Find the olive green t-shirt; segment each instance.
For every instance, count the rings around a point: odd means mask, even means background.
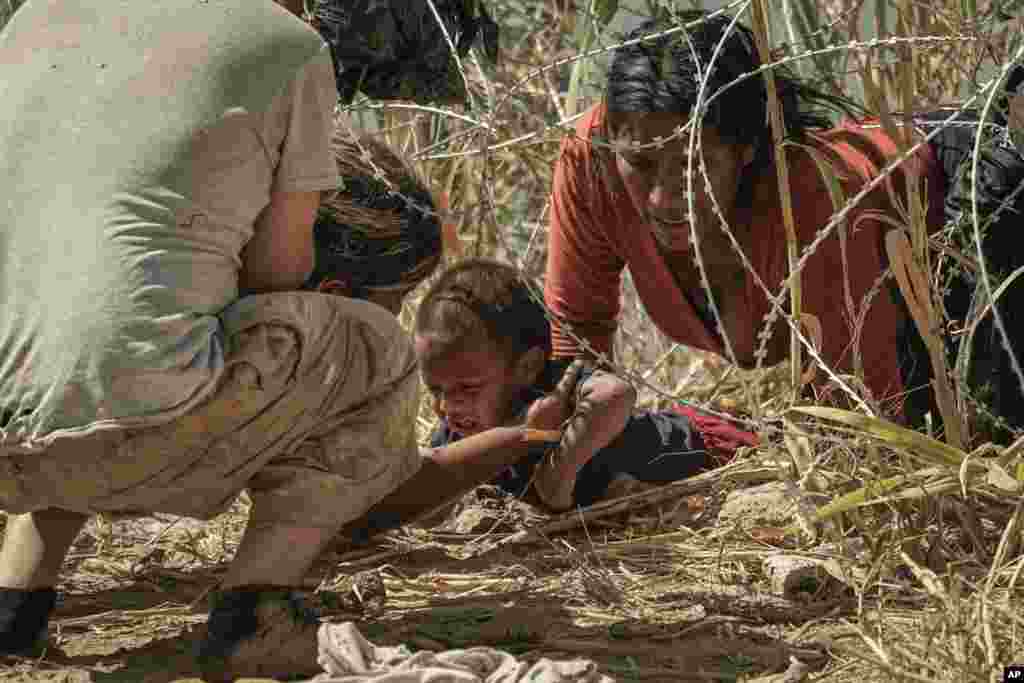
[[[269,0],[28,0],[0,34],[0,330],[0,406],[2,442],[43,446],[55,437],[107,426],[145,426],[180,415],[209,394],[224,370],[224,340],[218,314],[236,299],[240,255],[273,191],[318,191],[336,187],[340,179],[328,146],[337,94],[329,52],[316,32]]]

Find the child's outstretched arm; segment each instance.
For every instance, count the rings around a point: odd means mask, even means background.
[[[583,361],[576,361],[568,369],[554,392],[536,401],[528,413],[536,422],[544,413],[543,423],[550,423],[550,415],[559,414],[567,421],[560,446],[551,457],[538,466],[534,481],[534,486],[543,503],[556,510],[572,508],[574,488],[578,471],[601,450],[610,444],[625,428],[636,401],[636,393],[631,384],[611,373],[597,370],[576,387],[577,380],[583,367]]]
[[[341,532],[341,537],[356,543],[364,542],[376,534],[408,524],[464,494],[479,485],[490,482],[505,468],[523,458],[531,448],[540,443],[558,443],[560,432],[533,428],[536,423],[528,421],[527,426],[494,428],[434,450],[425,456],[419,471],[397,489],[376,504],[361,517],[345,525]]]

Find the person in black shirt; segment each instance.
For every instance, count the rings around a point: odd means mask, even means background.
[[[672,412],[634,411],[636,393],[626,381],[590,363],[551,360],[550,324],[540,303],[533,298],[513,267],[495,261],[474,259],[461,262],[443,273],[421,302],[416,319],[414,344],[426,387],[431,392],[439,421],[430,445],[441,447],[497,427],[520,423],[530,411],[548,413],[547,423],[564,423],[563,439],[548,458],[549,447],[536,447],[522,460],[504,471],[493,483],[513,495],[524,495],[531,483],[542,502],[556,510],[589,505],[603,498],[613,480],[631,478],[642,482],[663,483],[685,478],[711,466],[701,435],[686,417]]]

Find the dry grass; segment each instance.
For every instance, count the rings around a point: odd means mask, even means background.
[[[375,641],[432,649],[490,644],[529,658],[587,656],[625,680],[664,681],[745,680],[790,666],[790,656],[807,665],[813,681],[897,680],[990,681],[990,673],[1024,652],[1020,548],[1007,548],[1008,530],[1021,523],[1021,510],[980,490],[967,497],[943,495],[864,508],[819,527],[819,541],[781,528],[750,527],[743,519],[720,520],[719,511],[729,494],[767,481],[792,480],[793,445],[768,446],[732,465],[696,478],[603,503],[585,511],[550,517],[527,505],[479,490],[431,528],[410,527],[358,550],[337,548],[325,556],[309,580],[332,619],[356,620]],[[79,540],[67,564],[66,597],[56,620],[56,650],[42,660],[13,662],[0,681],[89,680],[95,681],[162,680],[151,668],[155,656],[181,677],[190,674],[179,643],[199,637],[206,592],[214,587],[240,536],[247,512],[244,497],[230,512],[205,525],[169,517],[95,522]],[[764,560],[783,553],[831,560],[848,583],[811,586],[786,598],[772,593]],[[826,491],[842,490],[865,478],[866,453],[848,453],[850,438],[828,443],[825,434],[809,434],[818,460],[814,476]],[[874,452],[873,456],[899,472],[898,453]],[[839,536],[866,542],[821,544]]]
[[[775,478],[788,482],[796,498],[819,494],[826,500],[853,493],[858,508],[837,502],[845,511],[825,521],[814,520],[813,509],[784,536],[786,544],[805,551],[838,537],[867,539],[868,551],[847,563],[858,579],[833,613],[809,615],[780,631],[813,641],[819,637],[833,644],[815,680],[905,680],[988,681],[1001,674],[1003,664],[1024,660],[1024,602],[1019,579],[1023,564],[1019,482],[1002,488],[945,467],[934,473],[908,445],[862,429],[837,430],[806,419],[795,425],[780,419],[790,405],[788,372],[783,367],[748,373],[729,368],[718,359],[677,348],[649,324],[627,276],[616,356],[624,374],[647,381],[641,388],[644,405],[662,407],[674,396],[710,407],[772,418],[757,424],[769,444],[748,457],[752,469],[759,458],[772,463]],[[483,99],[496,105],[471,114],[488,128],[453,122],[446,143],[420,154],[428,171],[448,189],[468,253],[487,254],[519,263],[529,277],[542,277],[543,238],[548,184],[566,104],[557,98],[556,75],[566,84],[568,67],[550,68],[555,60],[577,54],[562,27],[565,17],[542,12],[527,40],[511,42],[504,65],[486,79],[470,77]],[[993,5],[957,2],[925,3],[842,1],[818,4],[793,2],[818,30],[781,46],[785,13],[771,3],[775,55],[787,55],[801,72],[847,93],[864,93],[865,103],[877,112],[918,111],[989,95],[981,87],[1014,59],[1019,22],[982,20]],[[586,614],[611,621],[629,616],[643,624],[685,619],[668,608],[674,595],[707,582],[765,593],[762,561],[776,550],[736,529],[711,526],[697,531],[670,522],[645,533],[639,520],[659,519],[655,505],[634,511],[633,525],[589,535],[586,542],[598,577]],[[964,459],[997,462],[1012,483],[1021,454],[985,446]],[[772,610],[736,601],[743,617],[756,621]],[[703,600],[717,611],[704,619],[731,618],[728,601]],[[550,552],[579,557],[579,546],[556,539]],[[808,48],[823,53],[811,59],[794,58]],[[854,377],[841,377],[855,393],[862,384]],[[425,405],[421,423],[425,429],[434,419]],[[609,603],[607,589],[620,598]]]
[[[553,518],[521,502],[475,493],[434,528],[409,527],[359,551],[337,549],[324,558],[309,587],[328,588],[341,596],[329,611],[336,618],[359,618],[372,638],[432,648],[491,643],[531,656],[588,656],[625,681],[746,680],[791,666],[791,656],[808,666],[801,680],[995,682],[1006,664],[1024,662],[1024,524],[1020,481],[1023,448],[938,449],[934,444],[901,441],[895,433],[792,414],[787,368],[743,372],[727,367],[720,359],[678,348],[650,325],[627,275],[615,354],[623,373],[640,380],[644,406],[664,406],[675,396],[715,409],[756,416],[766,445],[713,474]],[[466,74],[478,106],[456,111],[357,103],[351,114],[404,148],[449,201],[448,220],[459,225],[461,256],[484,255],[510,260],[538,281],[544,272],[547,195],[559,140],[587,101],[568,103],[564,96],[578,52],[578,18],[560,12],[565,3],[541,3],[491,2],[506,31],[501,66],[483,72],[470,60]],[[203,594],[214,586],[239,537],[248,512],[243,498],[229,513],[206,525],[171,518],[94,523],[79,540],[69,562],[57,642],[68,656],[13,663],[0,680],[140,680],[154,654],[178,652],[167,639],[202,621]],[[1015,56],[1018,22],[975,21],[992,7],[986,3],[837,0],[824,3],[790,1],[768,5],[773,53],[792,62],[803,74],[864,98],[877,111],[962,101]],[[758,527],[718,518],[727,494],[767,481],[782,482],[797,510],[787,521]],[[828,592],[815,585],[793,598],[772,594],[764,560],[783,552],[831,560],[845,579]],[[383,601],[350,577],[361,572],[379,577],[387,594]],[[435,420],[425,400],[418,425],[424,440]],[[417,300],[414,294],[401,318],[408,325]],[[598,48],[613,42],[603,33],[590,42]],[[859,552],[844,550],[849,541],[859,539]],[[855,393],[859,380],[842,378]]]

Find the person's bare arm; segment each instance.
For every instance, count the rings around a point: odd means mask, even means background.
[[[241,252],[242,266],[239,276],[239,288],[241,296],[263,292],[296,290],[304,283],[314,266],[313,225],[320,199],[320,192],[273,192],[269,202],[257,219],[253,237]]]
[[[612,356],[614,335],[620,308],[621,276],[625,263],[615,251],[607,234],[616,217],[608,211],[607,199],[588,171],[593,161],[587,154],[587,142],[570,136],[565,140],[554,170],[549,217],[548,245],[544,289],[545,303],[555,317],[571,324],[574,334],[588,341],[595,351]],[[553,358],[577,357],[587,352],[577,340],[559,325],[552,325]]]
[[[424,459],[419,471],[397,489],[385,497],[359,518],[345,525],[340,533],[341,540],[356,543],[364,542],[374,535],[415,521],[430,512],[466,493],[478,485],[490,482],[505,468],[526,456],[530,448],[540,443],[558,442],[559,432],[519,427],[497,427],[434,450]]]
[[[596,372],[580,386],[574,409],[568,418],[561,444],[554,457],[539,465],[533,485],[542,501],[552,509],[563,510],[572,506],[573,492],[578,471],[602,449],[609,445],[624,429],[635,405],[636,392],[628,382],[608,372]],[[560,386],[558,390],[536,402],[567,403],[571,398],[571,393]]]

